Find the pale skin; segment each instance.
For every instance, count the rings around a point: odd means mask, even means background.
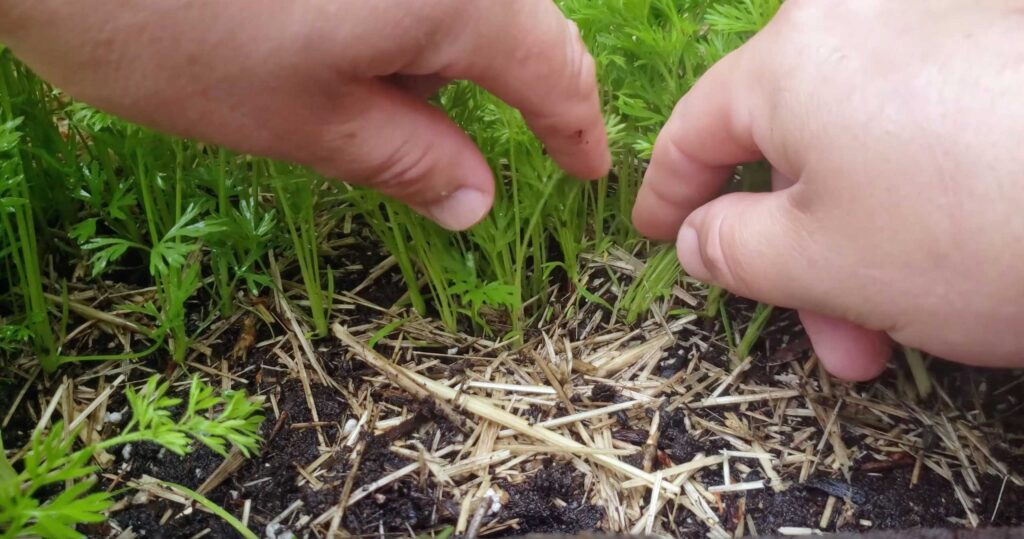
[[[892,339],[954,361],[987,366],[1024,365],[1024,93],[1024,1],[866,0],[855,1],[789,0],[765,30],[711,69],[680,102],[661,134],[634,211],[634,223],[644,234],[663,239],[676,238],[680,260],[689,274],[750,298],[798,309],[816,352],[830,372],[853,381],[871,378],[883,371]],[[762,158],[772,162],[775,193],[715,195],[734,164]]]
[[[819,358],[834,375],[853,380],[871,379],[884,369],[893,340],[957,362],[993,366],[1024,366],[1024,45],[1024,2],[1005,0],[788,0],[767,28],[711,69],[680,102],[660,135],[632,217],[639,231],[653,238],[677,241],[680,260],[689,274],[753,299],[798,309]],[[424,98],[452,78],[472,80],[521,110],[556,162],[579,178],[601,177],[611,167],[593,64],[573,26],[549,0],[359,2],[355,0],[127,2],[123,0],[0,0],[0,40],[41,74],[77,98],[151,127],[249,152],[306,164],[328,175],[377,188],[454,231],[472,226],[488,212],[495,192],[492,173],[470,140]],[[717,195],[736,164],[762,159],[772,163],[774,193]]]
[[[575,28],[549,0],[484,2],[401,0],[374,2],[355,0],[164,0],[157,2],[142,0],[0,0],[0,40],[45,78],[77,98],[134,121],[175,134],[221,144],[235,150],[306,164],[329,176],[369,186],[402,201],[451,230],[467,229],[490,210],[495,184],[486,161],[466,135],[425,99],[451,79],[470,79],[519,109],[557,162],[571,174],[585,179],[606,175],[611,161],[600,108],[594,64]]]

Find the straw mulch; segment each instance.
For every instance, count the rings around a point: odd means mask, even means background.
[[[646,323],[625,327],[604,308],[553,287],[544,324],[527,332],[525,343],[504,342],[445,331],[436,323],[347,292],[337,295],[332,337],[311,341],[298,315],[301,289],[277,296],[212,327],[183,368],[166,369],[181,385],[195,372],[224,388],[246,388],[266,398],[265,451],[253,464],[239,458],[180,461],[202,476],[183,478],[264,535],[324,537],[347,534],[459,534],[470,537],[598,528],[610,532],[720,538],[773,533],[874,529],[913,524],[964,527],[1017,522],[1022,494],[1022,428],[1018,421],[1022,373],[976,371],[932,362],[924,378],[908,369],[900,356],[879,381],[854,385],[839,383],[822,371],[791,313],[776,313],[750,357],[734,358],[719,323],[670,310],[700,303],[700,288],[687,285],[655,304]],[[151,362],[91,364],[48,383],[27,359],[10,371],[21,377],[1,420],[7,439],[18,436],[9,423],[45,428],[59,417],[82,429],[83,443],[112,430],[111,412],[124,412],[123,388],[165,367]],[[136,537],[139,507],[160,506],[155,522],[168,526],[197,521],[196,536],[218,534],[212,518],[185,498],[147,479],[155,469],[128,454],[100,455],[106,488],[134,487],[140,494],[125,496],[111,514],[113,521],[96,535]],[[635,258],[620,252],[617,257],[590,258],[584,279],[593,294],[612,299],[642,268]],[[128,319],[88,317],[69,337],[130,346],[133,339]],[[359,289],[396,286],[385,263]],[[750,305],[732,301],[733,334],[741,334]],[[261,487],[271,483],[285,499],[273,501]],[[102,298],[78,298],[102,313]],[[396,508],[418,506],[405,521]],[[22,448],[6,445],[15,459]]]

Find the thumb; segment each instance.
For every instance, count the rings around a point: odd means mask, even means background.
[[[791,202],[792,193],[801,188],[797,185],[775,193],[736,193],[723,196],[694,211],[684,222],[678,236],[677,251],[681,264],[689,275],[703,281],[713,282],[741,296],[776,305],[800,309],[800,317],[819,359],[829,372],[842,379],[856,381],[871,379],[883,371],[891,351],[891,341],[884,332],[865,328],[841,318],[821,313],[838,311],[830,300],[844,295],[843,290],[829,279],[828,262],[814,256],[824,250],[814,248],[814,229],[804,226],[804,214],[796,210]]]
[[[677,252],[683,269],[694,278],[719,285],[740,296],[785,307],[813,307],[813,298],[818,297],[812,289],[822,278],[814,275],[816,263],[812,258],[814,251],[808,244],[809,231],[803,223],[804,217],[791,203],[791,194],[798,186],[786,190],[770,193],[733,193],[722,196],[693,211],[684,222],[678,233]]]
[[[441,111],[382,81],[371,81],[358,88],[350,102],[359,103],[359,109],[347,108],[328,120],[322,129],[318,153],[312,160],[315,168],[326,175],[369,187],[398,200],[450,230],[463,230],[473,225],[485,216],[492,205],[495,187],[492,173],[486,161],[469,137]]]

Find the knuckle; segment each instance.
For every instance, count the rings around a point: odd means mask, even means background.
[[[705,166],[712,165],[694,154],[691,137],[683,131],[692,123],[688,107],[678,107],[677,112],[673,113],[675,117],[671,129],[662,131],[669,136],[659,136],[652,151],[652,158],[673,163],[681,163],[690,162]]]
[[[372,188],[386,195],[407,200],[414,200],[430,196],[427,179],[436,166],[436,158],[428,145],[419,143],[411,137],[405,137],[390,144],[387,148],[375,147],[368,148],[356,126],[339,126],[322,136],[318,145],[322,150],[312,166],[317,171],[328,176]]]
[[[642,188],[647,190],[652,196],[673,206],[682,208],[687,207],[693,203],[692,196],[688,196],[688,192],[685,185],[675,181],[647,181],[642,184]]]
[[[369,162],[364,165],[363,176],[373,188],[389,196],[402,199],[417,199],[427,197],[428,182],[424,181],[434,167],[434,160],[426,147],[421,144],[414,144],[407,140],[395,146],[375,162]]]
[[[737,252],[737,236],[724,215],[717,215],[712,217],[708,224],[705,242],[701,250],[702,259],[714,281],[734,290],[741,291],[749,290],[741,262],[738,258],[732,255]]]

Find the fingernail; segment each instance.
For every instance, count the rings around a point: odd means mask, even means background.
[[[426,208],[428,215],[441,226],[447,229],[455,231],[465,230],[480,221],[489,211],[491,204],[491,198],[482,192],[472,188],[461,188],[442,200]]]
[[[678,236],[677,249],[677,255],[681,264],[688,275],[696,279],[707,282],[711,280],[711,275],[704,264],[700,249],[699,237],[697,231],[691,226],[684,224]]]

